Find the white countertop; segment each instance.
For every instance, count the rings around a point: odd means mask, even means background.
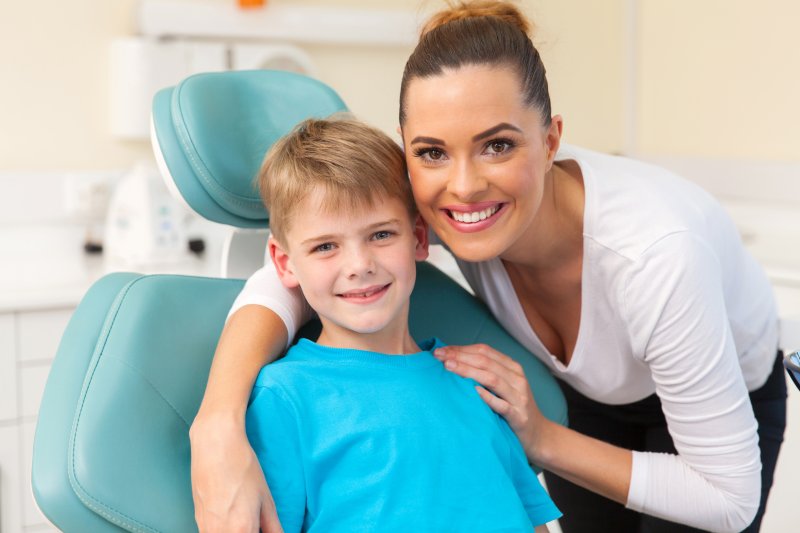
[[[0,226],[0,312],[25,310],[67,308],[76,306],[90,286],[103,275],[116,271],[128,271],[148,274],[155,273],[168,273],[207,276],[218,276],[220,263],[218,251],[213,246],[201,257],[187,254],[186,260],[169,264],[147,265],[112,265],[105,262],[101,255],[91,255],[83,251],[85,231],[82,227],[74,225],[31,225],[26,227],[14,228]]]

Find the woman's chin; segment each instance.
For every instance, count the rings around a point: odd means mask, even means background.
[[[443,242],[458,259],[469,262],[479,262],[491,260],[501,255],[502,251],[496,240],[479,238],[464,239],[463,235],[449,235],[445,236],[439,235]]]

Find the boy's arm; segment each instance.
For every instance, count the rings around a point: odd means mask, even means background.
[[[549,530],[546,524],[542,524],[544,525],[537,526],[534,528],[534,532],[537,533],[549,533]]]
[[[288,533],[298,533],[302,530],[306,508],[306,491],[302,451],[298,423],[301,418],[283,393],[273,384],[262,385],[261,379],[254,389],[246,415],[247,435],[261,467],[272,490],[277,514],[284,531]]]
[[[507,423],[501,419],[497,419],[510,446],[511,471],[513,483],[532,523],[536,526],[535,531],[547,531],[546,524],[559,518],[562,514],[539,481],[538,477],[530,466],[521,444]]]

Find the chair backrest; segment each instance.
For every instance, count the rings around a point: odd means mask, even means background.
[[[43,396],[34,444],[32,482],[37,503],[50,520],[65,532],[136,531],[157,532],[194,531],[188,429],[199,407],[215,347],[229,308],[244,281],[182,276],[117,273],[102,278],[85,295],[64,333]],[[172,176],[176,188],[192,208],[213,221],[244,227],[263,227],[269,220],[250,184],[268,146],[305,117],[326,115],[345,108],[333,91],[318,82],[294,74],[254,71],[198,75],[158,94],[154,103],[154,139],[163,169]],[[566,407],[559,388],[544,366],[508,335],[479,301],[434,267],[420,263],[411,306],[411,332],[417,339],[435,335],[452,344],[487,342],[522,362],[542,412],[555,421],[566,423]],[[314,336],[314,323],[301,333]]]

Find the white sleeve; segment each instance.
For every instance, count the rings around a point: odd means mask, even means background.
[[[300,289],[289,289],[284,286],[278,276],[274,264],[268,259],[265,265],[251,276],[233,303],[228,314],[228,318],[238,310],[243,307],[251,304],[263,306],[275,312],[283,321],[288,331],[288,340],[290,344],[298,329],[314,316],[314,312],[308,304]]]
[[[726,311],[722,287],[721,264],[709,245],[688,233],[676,233],[661,240],[643,254],[627,283],[623,307],[635,353],[644,353],[643,361],[650,369],[678,455],[639,452],[633,451],[633,467],[627,508],[710,531],[741,531],[752,521],[760,503],[761,466],[756,423],[739,363]]]

